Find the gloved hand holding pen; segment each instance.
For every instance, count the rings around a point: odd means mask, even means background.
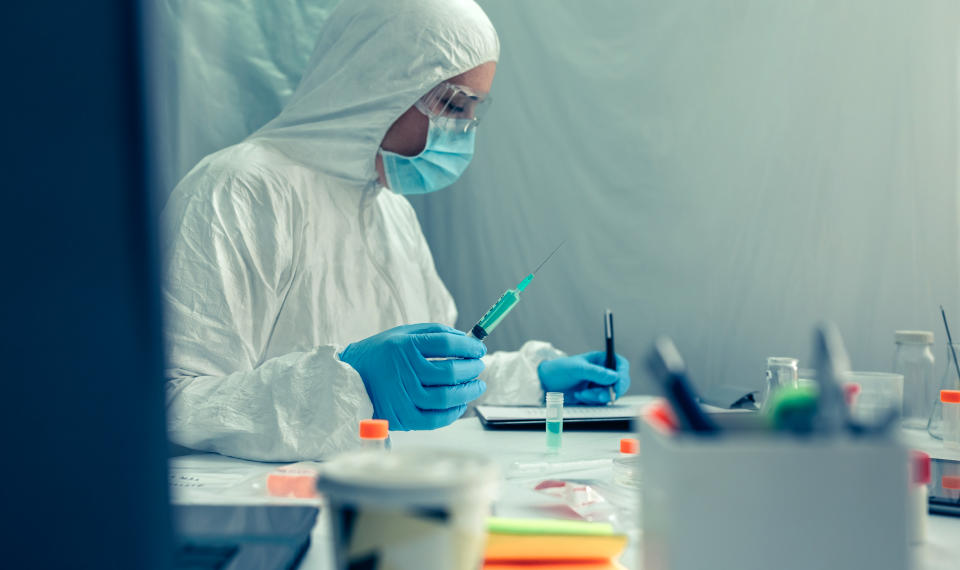
[[[578,355],[558,358],[541,362],[538,368],[538,373],[543,390],[550,392],[563,392],[565,403],[596,405],[602,405],[610,402],[610,386],[614,389],[617,399],[625,393],[630,385],[629,362],[620,355],[616,355],[616,370],[607,369],[604,364],[606,354],[602,350]]]
[[[450,424],[464,413],[469,403],[484,393],[487,384],[477,379],[484,368],[484,363],[479,359],[487,353],[483,343],[451,327],[434,323],[426,323],[396,327],[350,345],[339,354],[340,360],[350,365],[359,373],[373,405],[375,418],[388,420],[391,430],[414,430],[433,429]],[[436,358],[446,360],[426,360]]]

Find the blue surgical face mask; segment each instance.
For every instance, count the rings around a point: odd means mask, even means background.
[[[385,177],[390,189],[399,194],[419,194],[433,192],[449,186],[459,178],[468,166],[474,153],[475,128],[466,128],[464,121],[436,120],[431,118],[425,147],[419,155],[408,157],[380,149]]]

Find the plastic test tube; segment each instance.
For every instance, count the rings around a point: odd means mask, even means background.
[[[388,420],[376,419],[367,419],[359,421],[359,434],[361,441],[361,446],[363,449],[386,450],[390,447],[388,424]]]
[[[548,392],[546,395],[546,412],[545,410],[546,426],[547,450],[552,453],[558,452],[561,446],[563,423],[563,393],[559,392]]]
[[[960,390],[941,390],[940,395],[943,412],[943,442],[945,446],[955,448],[960,448]]]
[[[613,474],[614,482],[622,486],[630,488],[639,488],[640,484],[640,471],[639,440],[631,438],[624,438],[620,440],[620,456],[613,460]]]

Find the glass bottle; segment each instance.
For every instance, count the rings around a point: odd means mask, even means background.
[[[960,389],[960,376],[958,376],[957,367],[954,361],[954,350],[959,358],[960,356],[960,343],[953,343],[952,346],[947,344],[944,361],[945,362],[944,371],[936,391],[936,395],[927,425],[927,430],[930,435],[937,439],[942,439],[943,435],[942,420],[943,422],[943,406],[939,396],[940,390],[953,390]]]
[[[902,330],[895,332],[896,349],[894,357],[893,372],[904,375],[903,387],[902,422],[903,427],[913,429],[924,429],[928,424],[931,412],[938,397],[939,391],[935,381],[934,356],[932,350],[935,335],[929,331],[908,331]]]
[[[788,357],[769,357],[767,361],[766,382],[763,390],[761,394],[761,407],[766,407],[772,395],[777,391],[785,387],[796,388],[799,386],[798,361],[796,358]]]

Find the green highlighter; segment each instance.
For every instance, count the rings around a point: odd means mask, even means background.
[[[768,419],[771,428],[775,431],[784,431],[799,434],[805,434],[812,433],[814,429],[814,421],[818,408],[818,393],[816,389],[808,387],[800,387],[798,388],[784,388],[775,392],[771,397],[771,401],[769,406]]]
[[[494,533],[520,535],[559,535],[582,536],[611,536],[616,534],[611,524],[595,522],[547,519],[536,519],[488,517],[487,522],[488,532]]]

